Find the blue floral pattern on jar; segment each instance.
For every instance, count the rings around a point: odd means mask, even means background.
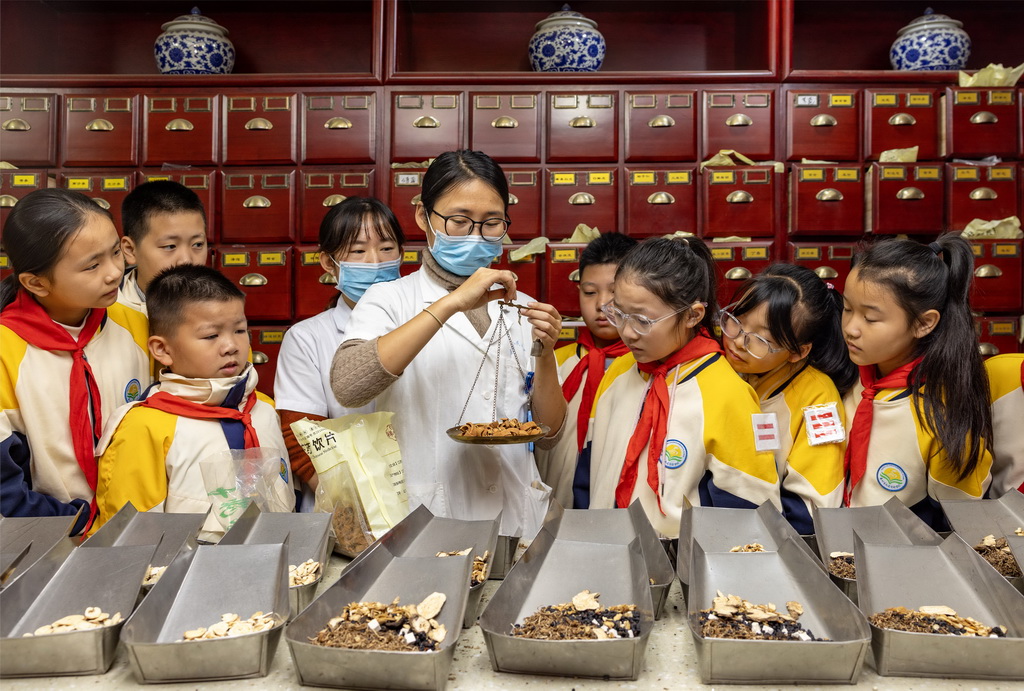
[[[539,72],[592,72],[600,69],[606,53],[606,45],[603,35],[595,28],[597,23],[576,12],[572,12],[566,4],[561,12],[554,13],[544,20],[537,23],[537,31],[530,40],[528,51],[533,70]]]
[[[965,68],[971,53],[971,42],[967,33],[961,28],[962,24],[945,15],[934,14],[930,7],[921,18],[916,19],[899,31],[899,36],[890,49],[890,60],[893,68],[897,70],[931,71],[938,70],[957,70]]]
[[[191,15],[184,15],[163,25],[164,32],[155,40],[154,53],[158,69],[163,74],[179,75],[228,74],[232,71],[236,56],[233,44],[226,36],[227,30],[212,20],[201,15],[197,9],[193,9]]]

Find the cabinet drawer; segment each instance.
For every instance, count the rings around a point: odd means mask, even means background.
[[[864,93],[865,107],[867,111],[865,122],[866,139],[865,158],[877,160],[882,151],[893,149],[918,146],[918,160],[924,161],[933,160],[943,155],[940,139],[940,105],[939,91],[932,89],[881,90],[867,89]]]
[[[0,229],[4,225],[11,210],[20,200],[33,191],[40,189],[45,189],[48,185],[47,171],[18,169],[19,170],[0,170]]]
[[[821,91],[798,89],[786,91],[787,107],[787,159],[814,158],[842,161],[857,160],[860,154],[861,117],[860,112],[860,92],[855,90]]]
[[[219,119],[218,111],[219,99],[211,95],[177,95],[173,96],[145,95],[143,99],[142,165],[158,166],[164,163],[175,163],[195,165],[212,165],[217,162],[218,144],[217,140]]]
[[[391,117],[392,127],[392,161],[424,161],[445,152],[462,148],[464,136],[463,92],[439,92],[435,93],[393,93]]]
[[[539,301],[543,301],[541,292],[542,270],[544,257],[543,253],[531,255],[518,261],[513,261],[510,257],[511,252],[522,247],[524,243],[515,243],[503,246],[501,254],[492,262],[491,267],[496,269],[513,271],[517,277],[516,285],[518,290]],[[518,303],[524,301],[517,298]]]
[[[53,93],[34,93],[30,94],[0,94],[0,148],[4,160],[20,167],[42,167],[56,165],[56,131],[59,97]]]
[[[178,183],[192,190],[199,196],[205,211],[207,231],[207,241],[212,242],[218,239],[216,222],[218,209],[216,204],[217,190],[217,171],[196,169],[185,172],[169,172],[150,169],[139,171],[137,179],[138,184],[160,180],[170,180]]]
[[[709,242],[709,248],[716,265],[717,291],[717,300],[720,305],[727,306],[739,297],[736,293],[746,280],[757,274],[771,264],[773,259],[773,243],[769,241],[757,241],[753,242]]]
[[[121,213],[121,206],[124,199],[135,186],[135,171],[101,171],[75,170],[62,172],[59,177],[59,186],[83,192],[112,215],[119,234],[123,234],[123,227]]]
[[[947,149],[950,156],[980,158],[992,155],[1001,156],[1013,156],[1019,150],[1019,111],[1016,91],[1012,89],[977,89],[948,87],[946,99],[947,121]]]
[[[989,166],[978,166],[950,162],[947,166],[947,227],[951,230],[963,230],[969,222],[976,218],[984,220],[995,220],[1019,215],[1018,198],[1017,165],[1012,163]]]
[[[390,171],[389,197],[388,202],[402,228],[407,240],[425,240],[425,232],[419,228],[415,216],[416,206],[420,199],[423,177],[427,168],[397,168]]]
[[[982,312],[1022,312],[1022,298],[1022,240],[975,240],[970,241],[975,255],[975,266],[971,297],[971,305],[973,309]]]
[[[569,238],[578,224],[583,223],[591,227],[597,227],[602,232],[617,230],[618,210],[618,193],[617,168],[588,168],[584,169],[559,169],[547,171],[546,200],[546,231],[548,238]]]
[[[695,179],[696,167],[660,167],[627,167],[625,173],[627,186],[624,231],[633,237],[645,237],[662,235],[681,231],[697,234],[697,199]]]
[[[626,91],[625,96],[625,160],[629,162],[652,161],[693,161],[698,159],[697,142],[696,91],[666,92],[638,92]]]
[[[773,91],[725,91],[709,90],[704,92],[702,117],[703,139],[702,150],[706,159],[722,149],[730,149],[738,151],[752,159],[773,159],[775,137]]]
[[[544,268],[544,281],[546,302],[554,306],[564,318],[568,315],[579,316],[580,312],[579,304],[578,277],[573,275],[579,268],[580,255],[587,244],[551,243],[546,248]]]
[[[295,207],[294,170],[253,169],[247,170],[235,169],[222,174],[223,191],[221,239],[225,242],[288,242],[294,238]]]
[[[514,240],[529,239],[543,235],[544,229],[542,210],[543,186],[543,171],[535,166],[523,166],[508,165],[503,166],[509,185],[509,217],[513,222],[509,229],[509,237]]]
[[[225,164],[293,164],[295,160],[296,122],[295,94],[285,93],[267,94],[261,93],[225,95],[225,113],[223,138],[224,152],[223,159]]]
[[[618,153],[618,116],[615,93],[553,93],[549,94],[549,103],[547,128],[548,148],[547,160],[552,161],[595,162],[616,161]]]
[[[376,94],[372,92],[356,92],[352,93],[320,93],[303,95],[303,147],[302,162],[307,163],[372,163],[374,159],[374,144],[377,138]]]
[[[975,324],[979,339],[979,349],[984,358],[1001,354],[1022,352],[1019,332],[1020,326],[1019,317],[996,317],[982,316],[975,318]]]
[[[277,325],[251,325],[249,329],[253,363],[258,375],[257,390],[264,394],[272,397],[278,357],[285,332],[288,328]]]
[[[300,320],[314,316],[327,309],[332,297],[338,295],[336,279],[321,267],[319,245],[300,245],[295,248],[296,261],[295,268],[295,319]]]
[[[264,320],[289,320],[292,316],[293,280],[291,266],[292,246],[277,246],[221,245],[215,249],[215,265],[224,275],[237,284],[246,296],[246,317],[253,322]],[[257,350],[256,343],[252,343],[253,351]]]
[[[65,116],[63,126],[63,163],[67,166],[133,166],[137,164],[136,148],[137,138],[136,122],[137,98],[134,94],[118,94],[88,93],[65,96]]]
[[[12,266],[8,255],[2,250],[0,250],[0,282],[12,273]]]
[[[347,169],[329,168],[320,169],[305,168],[300,171],[301,191],[301,218],[299,239],[305,242],[318,242],[320,225],[330,208],[350,197],[376,197],[374,185],[374,169],[369,167]]]
[[[863,233],[865,208],[863,170],[858,166],[826,166],[807,164],[793,164],[790,176],[790,235],[859,235]]]
[[[776,225],[776,175],[772,166],[739,166],[735,167],[706,167],[700,176],[704,218],[704,236],[773,236]]]
[[[852,243],[793,242],[788,244],[789,255],[787,260],[794,264],[806,267],[812,270],[825,282],[832,285],[833,289],[842,292],[845,287],[845,281],[850,272],[852,259],[856,245]]]
[[[869,184],[872,201],[869,216],[870,233],[897,234],[902,233],[936,235],[944,229],[944,166],[939,164],[882,163],[871,163]]]
[[[472,106],[470,128],[470,148],[485,152],[497,161],[540,162],[540,111],[537,93],[470,93]]]

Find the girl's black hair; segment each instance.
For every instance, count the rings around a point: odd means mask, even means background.
[[[585,268],[591,265],[613,264],[618,265],[623,257],[638,244],[637,240],[618,232],[610,232],[602,234],[587,244],[580,255],[579,266],[579,273],[581,277]]]
[[[848,391],[856,381],[858,374],[857,366],[850,360],[842,330],[842,297],[839,292],[829,287],[809,268],[780,263],[772,265],[743,284],[737,294],[742,296],[730,311],[738,317],[765,303],[767,307],[767,321],[770,334],[777,345],[796,353],[805,343],[812,346],[806,361],[812,366],[828,375],[842,394]]]
[[[113,222],[110,212],[96,204],[89,196],[77,191],[57,188],[35,190],[24,197],[12,208],[3,228],[2,245],[10,260],[13,273],[0,283],[0,309],[13,302],[20,287],[19,274],[28,273],[51,277],[53,268],[63,255],[69,242],[85,224],[89,214],[104,215]]]
[[[664,238],[647,238],[629,251],[619,264],[615,277],[616,282],[624,278],[648,290],[674,309],[681,309],[697,302],[706,303],[705,315],[697,329],[705,328],[708,336],[717,339],[714,328],[715,316],[718,311],[714,270],[714,261],[708,248],[701,239],[688,237]],[[677,319],[686,315],[681,313]]]
[[[988,383],[980,353],[969,302],[974,260],[970,245],[956,233],[946,233],[929,246],[910,240],[883,240],[855,255],[852,264],[860,279],[887,288],[907,316],[908,326],[913,326],[927,310],[937,310],[941,316],[935,328],[916,343],[914,356],[924,359],[910,374],[909,383],[917,413],[945,449],[951,465],[962,480],[973,472],[982,458],[986,446],[991,448],[993,436]]]
[[[464,149],[442,153],[433,161],[424,175],[420,199],[427,211],[433,210],[438,199],[452,189],[475,179],[481,180],[491,186],[500,195],[507,216],[509,201],[508,181],[502,168],[489,156],[483,152]]]

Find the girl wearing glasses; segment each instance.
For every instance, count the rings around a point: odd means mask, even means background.
[[[780,509],[777,469],[772,452],[759,450],[755,443],[755,425],[760,409],[754,391],[736,375],[723,356],[721,346],[712,336],[716,303],[713,259],[706,245],[696,238],[664,239],[646,240],[625,256],[616,273],[613,301],[603,307],[609,321],[615,326],[631,353],[616,360],[609,368],[599,387],[591,423],[591,508],[625,507],[638,498],[657,532],[677,538],[682,508],[687,501],[692,505],[753,508],[768,500]]]
[[[531,413],[535,421],[551,428],[552,444],[562,425],[567,406],[560,390],[553,348],[562,323],[554,307],[517,293],[514,273],[490,268],[511,222],[507,216],[509,197],[506,175],[490,157],[480,152],[461,150],[441,154],[426,171],[415,220],[429,241],[421,269],[396,281],[371,285],[353,311],[344,342],[334,357],[331,386],[341,405],[356,408],[375,400],[377,409],[393,411],[395,432],[403,453],[404,471],[411,508],[424,504],[436,515],[466,519],[491,519],[502,511],[501,535],[533,537],[544,515],[549,493],[541,481],[532,452],[527,445],[466,445],[453,442],[444,431],[456,424],[463,409],[463,422],[488,422],[493,416],[526,419]],[[503,338],[502,367],[495,378],[497,348],[487,349],[498,322],[501,309],[519,365],[512,363],[507,340]],[[496,304],[496,300],[516,301],[528,306],[520,311]],[[540,354],[531,359],[531,345],[540,340]],[[535,372],[531,382],[525,382],[520,369]],[[484,356],[483,374],[476,377]],[[532,401],[528,396],[527,386],[532,384]]]
[[[749,281],[740,291],[741,299],[720,311],[718,319],[727,361],[752,386],[759,399],[763,414],[771,416],[778,432],[778,443],[773,450],[780,478],[783,513],[800,534],[813,534],[812,506],[831,508],[841,506],[843,481],[844,426],[845,418],[840,391],[850,389],[856,376],[856,368],[849,359],[841,331],[842,297],[808,268],[776,263]]]

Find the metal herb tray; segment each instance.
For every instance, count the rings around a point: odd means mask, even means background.
[[[208,514],[193,513],[139,512],[131,503],[127,503],[91,536],[82,543],[81,547],[90,548],[129,545],[151,545],[156,547],[150,567],[166,567],[181,549],[190,550],[198,547],[197,536]]]
[[[955,532],[963,538],[972,547],[980,543],[985,536],[993,535],[997,538],[1014,536],[1016,528],[1024,528],[1024,494],[1017,490],[1011,490],[996,500],[941,501],[941,506]],[[1019,591],[1024,593],[1024,576],[1006,579]],[[1019,557],[1018,565],[1022,564]]]
[[[13,562],[14,557],[28,549],[22,558],[18,560],[13,571],[4,582],[0,584],[0,589],[7,587],[60,541],[67,541],[70,546],[76,542],[69,537],[79,514],[74,516],[22,517],[0,517],[0,552]]]

